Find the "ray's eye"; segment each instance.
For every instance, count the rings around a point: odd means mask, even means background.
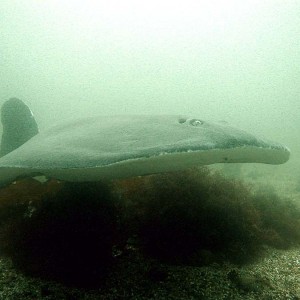
[[[190,124],[193,126],[199,126],[203,125],[204,122],[198,119],[194,119],[190,121]]]
[[[181,124],[185,123],[187,119],[185,118],[180,118],[179,117],[178,122]]]

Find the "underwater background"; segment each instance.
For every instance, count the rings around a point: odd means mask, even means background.
[[[262,1],[129,1],[83,1],[29,0],[13,1],[3,0],[0,4],[1,16],[0,23],[1,63],[0,102],[14,96],[24,100],[34,112],[42,129],[64,118],[95,114],[179,114],[197,116],[204,119],[223,120],[254,133],[259,133],[290,146],[295,161],[299,150],[299,133],[300,29],[299,18],[300,2],[291,0],[283,1],[270,0]]]
[[[2,0],[0,4],[1,15],[0,24],[1,63],[0,104],[11,97],[18,97],[26,102],[34,113],[41,130],[65,118],[97,114],[174,114],[189,115],[210,120],[223,120],[235,126],[286,144],[292,149],[291,161],[278,169],[298,173],[299,168],[300,88],[300,29],[299,18],[300,2],[291,0],[285,1],[268,0],[264,1],[133,1],[58,1],[54,0],[38,1],[31,0],[15,1]],[[278,167],[271,167],[270,172]]]
[[[224,196],[217,200],[210,195],[207,199],[212,199],[211,203],[235,203],[240,201],[240,196],[243,192],[250,201],[250,208],[246,206],[252,217],[249,227],[258,225],[257,206],[263,213],[262,221],[282,214],[281,199],[287,199],[297,204],[300,200],[300,144],[299,140],[300,122],[300,2],[291,0],[199,1],[114,1],[1,0],[0,6],[0,106],[11,97],[19,97],[32,109],[41,131],[65,119],[96,115],[141,114],[171,114],[186,115],[206,120],[223,121],[252,133],[287,145],[291,151],[291,158],[286,164],[277,166],[253,164],[233,165],[215,165],[196,173],[185,173],[146,179],[121,182],[114,187],[114,191],[123,188],[123,194],[129,213],[123,216],[122,222],[136,226],[132,220],[138,216],[148,216],[143,222],[143,233],[149,233],[156,224],[165,220],[148,221],[158,209],[168,210],[170,203],[162,204],[152,201],[156,193],[170,195],[159,184],[160,180],[172,188],[177,181],[187,190],[193,188],[196,194],[199,188],[199,174],[206,178],[201,194],[212,186]],[[22,189],[28,191],[34,186],[36,198],[43,193],[38,189],[49,189],[26,181],[8,191],[4,189],[0,194],[3,199],[18,198],[22,204],[18,212],[22,217],[29,204],[20,195]],[[300,225],[298,210],[284,205],[288,219],[292,214],[293,227],[282,235],[287,238],[279,241],[284,244],[292,244],[289,239]],[[240,179],[254,187],[255,192],[264,196],[248,195],[248,189],[238,183],[228,183],[218,177],[210,177],[216,169],[229,178]],[[244,220],[234,218],[245,215],[233,212],[226,222],[231,225]],[[149,207],[134,202],[140,194]],[[165,272],[154,268],[154,278],[164,276]],[[35,220],[28,225],[29,230],[37,224]],[[280,230],[282,225],[274,222],[273,227]],[[253,236],[251,231],[247,242],[252,243]],[[47,299],[59,295],[52,291]],[[237,277],[234,271],[230,270],[231,278]],[[270,244],[278,240],[271,235]],[[155,241],[151,245],[161,245],[161,241]],[[10,242],[12,246],[18,245],[19,241]],[[186,183],[185,179],[192,179],[192,184]],[[273,204],[277,211],[268,209]],[[177,204],[180,210],[182,205],[179,199]],[[222,299],[212,296],[205,299]],[[210,253],[201,253],[202,258]],[[49,209],[42,206],[41,211]],[[163,196],[172,200],[172,196]],[[12,227],[19,225],[19,220]]]
[[[299,1],[279,1],[275,0],[257,1],[138,1],[87,1],[25,0],[17,1],[3,0],[0,4],[0,30],[1,58],[0,105],[10,97],[17,97],[25,101],[34,113],[41,130],[67,118],[95,115],[136,114],[173,114],[188,115],[209,120],[221,120],[252,133],[286,144],[292,151],[291,160],[284,166],[257,166],[266,173],[283,172],[282,179],[293,174],[299,182],[300,147],[299,143],[300,113],[299,95],[300,91],[300,38]]]

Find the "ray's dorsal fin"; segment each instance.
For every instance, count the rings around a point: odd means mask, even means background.
[[[34,136],[39,132],[38,126],[32,113],[28,106],[24,102],[17,98],[11,98],[2,105],[1,111],[1,120],[3,127],[2,140],[1,138],[0,157],[5,155],[19,147],[30,139]]]

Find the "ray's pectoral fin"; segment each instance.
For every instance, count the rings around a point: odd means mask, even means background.
[[[3,132],[1,141],[0,152],[0,157],[5,155],[19,147],[30,139],[34,136],[39,132],[38,126],[32,113],[28,106],[24,102],[19,99],[15,98],[11,98],[4,103],[1,109],[1,120],[3,127]]]

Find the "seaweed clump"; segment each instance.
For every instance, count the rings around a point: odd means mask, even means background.
[[[227,179],[218,173],[210,171],[208,167],[203,168],[127,180],[119,184],[123,193],[123,225],[129,235],[137,236],[146,254],[172,263],[205,264],[214,261],[227,259],[236,263],[244,263],[250,261],[262,252],[264,245],[279,247],[287,247],[300,243],[300,208],[295,204],[280,198],[276,194],[265,192],[255,192],[243,182],[237,180]]]
[[[286,248],[300,244],[300,209],[298,203],[281,198],[272,189],[264,187],[257,191],[238,180],[226,178],[220,174],[212,171],[207,167],[196,169],[120,180],[109,186],[102,183],[65,183],[53,181],[43,184],[28,179],[19,181],[0,191],[0,251],[11,257],[15,266],[28,274],[59,281],[68,284],[86,287],[94,287],[102,283],[115,261],[114,257],[121,255],[129,260],[134,254],[150,256],[169,263],[200,265],[227,260],[237,263],[244,263],[250,261],[261,253],[265,245],[280,248]],[[166,273],[153,269],[148,275],[153,278],[162,278]]]
[[[112,261],[112,248],[114,241],[116,220],[115,218],[114,201],[109,189],[106,185],[98,183],[67,183],[54,195],[44,195],[41,200],[30,204],[31,208],[17,218],[13,222],[9,221],[10,226],[6,226],[1,239],[6,241],[4,249],[6,254],[11,257],[14,265],[26,273],[44,278],[57,280],[67,284],[81,286],[93,286],[99,284],[108,271]]]
[[[300,243],[300,208],[299,203],[294,200],[287,198],[285,199],[280,197],[271,186],[261,186],[254,194],[252,198],[253,204],[260,214],[262,231],[262,240],[267,244],[273,247],[283,249],[287,249],[294,246],[298,246]]]

